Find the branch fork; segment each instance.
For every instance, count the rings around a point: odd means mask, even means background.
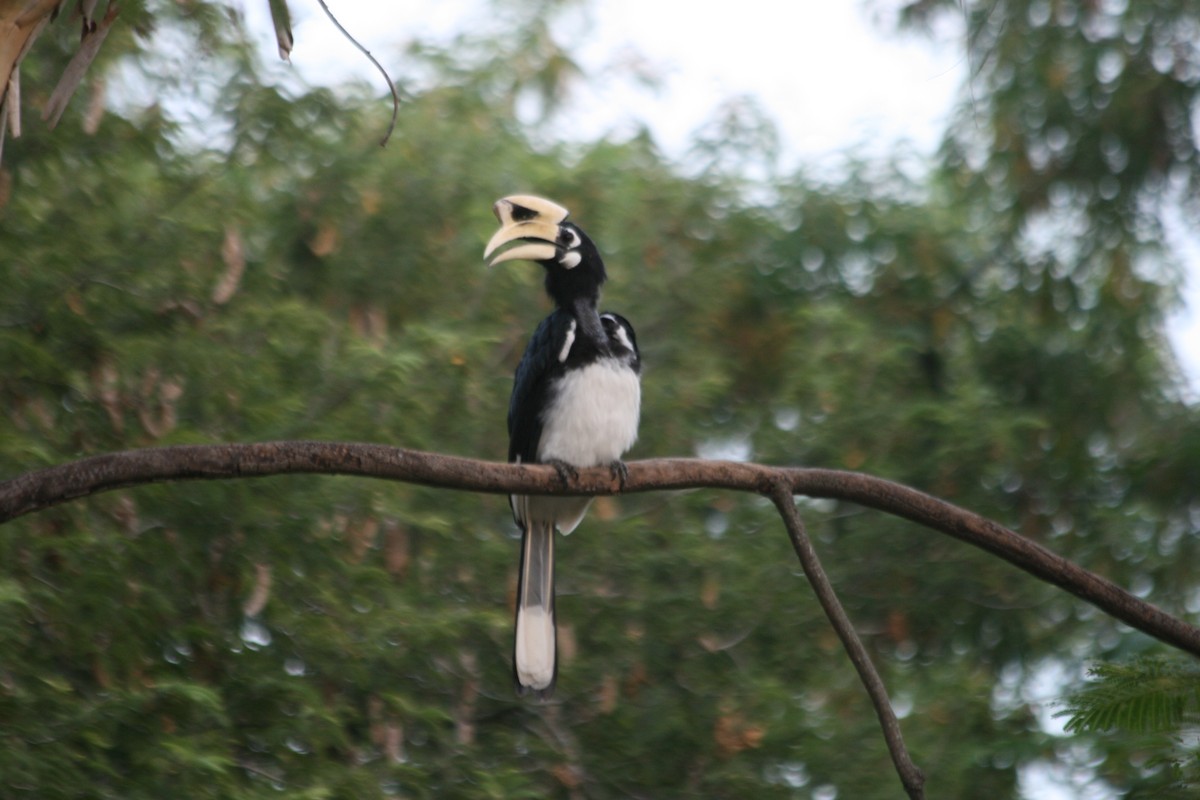
[[[885,689],[824,572],[795,504],[794,495],[848,501],[898,516],[978,547],[1088,602],[1117,619],[1173,647],[1200,658],[1200,629],[1125,591],[1121,587],[993,521],[906,486],[865,474],[829,469],[766,466],[748,463],[694,459],[657,459],[629,462],[623,483],[608,465],[577,470],[565,480],[552,465],[499,463],[366,443],[303,441],[280,441],[244,444],[191,445],[140,449],[94,456],[26,473],[0,483],[0,524],[80,497],[156,482],[262,477],[287,474],[355,475],[465,491],[505,494],[594,495],[706,488],[751,492],[769,497],[777,507],[805,573],[866,688],[877,713],[895,768],[910,798],[923,798],[924,777],[907,753]]]

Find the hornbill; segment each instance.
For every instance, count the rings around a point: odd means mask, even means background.
[[[516,259],[538,262],[545,270],[545,288],[556,307],[537,327],[516,370],[508,414],[509,462],[553,464],[564,482],[579,468],[608,464],[622,482],[626,471],[620,458],[636,441],[640,409],[640,357],[632,325],[619,314],[597,311],[600,289],[606,278],[605,266],[595,245],[577,225],[567,221],[568,211],[547,199],[517,194],[497,201],[492,209],[502,225],[486,246],[484,256],[489,266]],[[579,524],[592,498],[512,495],[509,499],[514,518],[523,531],[515,621],[514,671],[518,692],[545,698],[552,693],[557,676],[554,583],[554,529],[567,535]]]

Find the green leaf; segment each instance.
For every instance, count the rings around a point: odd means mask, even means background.
[[[1091,685],[1066,700],[1067,708],[1055,715],[1069,717],[1066,727],[1070,732],[1119,730],[1135,733],[1166,732],[1178,729],[1184,721],[1200,711],[1200,668],[1191,662],[1164,658],[1148,658],[1125,664],[1101,664],[1090,669]]]

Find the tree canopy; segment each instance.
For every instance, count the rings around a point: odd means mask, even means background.
[[[835,180],[798,172],[753,185],[726,165],[771,140],[770,128],[736,126],[709,140],[709,169],[684,172],[645,135],[565,145],[521,125],[512,111],[531,92],[552,109],[576,72],[543,20],[555,3],[523,5],[514,36],[413,47],[402,63],[424,80],[405,102],[389,147],[381,151],[378,96],[360,86],[291,90],[266,82],[229,9],[212,3],[130,5],[83,90],[97,93],[106,71],[142,68],[151,86],[204,85],[204,137],[162,108],[73,110],[54,133],[32,124],[6,146],[0,177],[0,476],[92,454],[148,445],[303,439],[370,441],[466,456],[502,459],[511,371],[546,305],[535,266],[484,269],[480,256],[496,197],[529,190],[563,203],[601,246],[612,276],[603,303],[634,321],[645,364],[642,436],[631,457],[698,455],[859,470],[917,487],[997,520],[1181,616],[1196,612],[1200,415],[1185,402],[1162,322],[1175,299],[1176,263],[1160,226],[1165,204],[1196,214],[1198,15],[1193,3],[1013,2],[966,7],[975,68],[943,148],[920,177],[886,162],[860,162]],[[559,551],[560,683],[553,704],[523,703],[510,689],[511,606],[518,546],[504,499],[344,478],[306,477],[140,487],[57,507],[0,528],[0,797],[671,797],[894,798],[897,785],[871,709],[802,577],[768,499],[706,491],[602,498]],[[1143,636],[978,550],[848,504],[812,500],[802,508],[831,578],[890,689],[907,741],[935,797],[1020,797],[1022,777],[1039,768],[1104,797],[1184,794],[1196,756],[1171,734],[1194,710],[1195,671]],[[1064,736],[1043,691],[1078,688],[1089,665],[1132,663],[1169,680],[1174,699],[1159,724],[1116,735],[1126,668],[1100,668],[1117,684],[1077,699],[1078,723]],[[24,101],[40,108],[68,59],[72,32],[56,31],[22,64]],[[202,69],[154,76],[154,35],[199,36]],[[957,4],[915,2],[903,20],[925,24]]]

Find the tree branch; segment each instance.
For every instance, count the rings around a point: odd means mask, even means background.
[[[878,716],[889,752],[904,788],[912,800],[923,800],[925,776],[912,760],[904,744],[900,728],[885,687],[825,573],[796,507],[790,486],[784,480],[776,481],[770,496],[780,513],[802,567],[825,613],[840,639],[864,686]]]
[[[615,494],[623,490],[606,466],[579,470],[578,477],[565,489],[552,466],[497,463],[371,444],[337,442],[285,441],[247,444],[197,445],[142,449],[96,456],[24,474],[0,484],[0,523],[77,498],[125,487],[165,481],[242,478],[289,474],[336,474],[379,478],[474,492],[590,495]],[[871,476],[839,470],[767,466],[744,463],[690,459],[655,459],[630,463],[624,492],[717,488],[771,495],[780,480],[795,494],[848,501],[902,517],[992,553],[1036,577],[1061,588],[1148,635],[1195,656],[1200,656],[1200,629],[1128,593],[1115,584],[995,522],[911,488]]]

